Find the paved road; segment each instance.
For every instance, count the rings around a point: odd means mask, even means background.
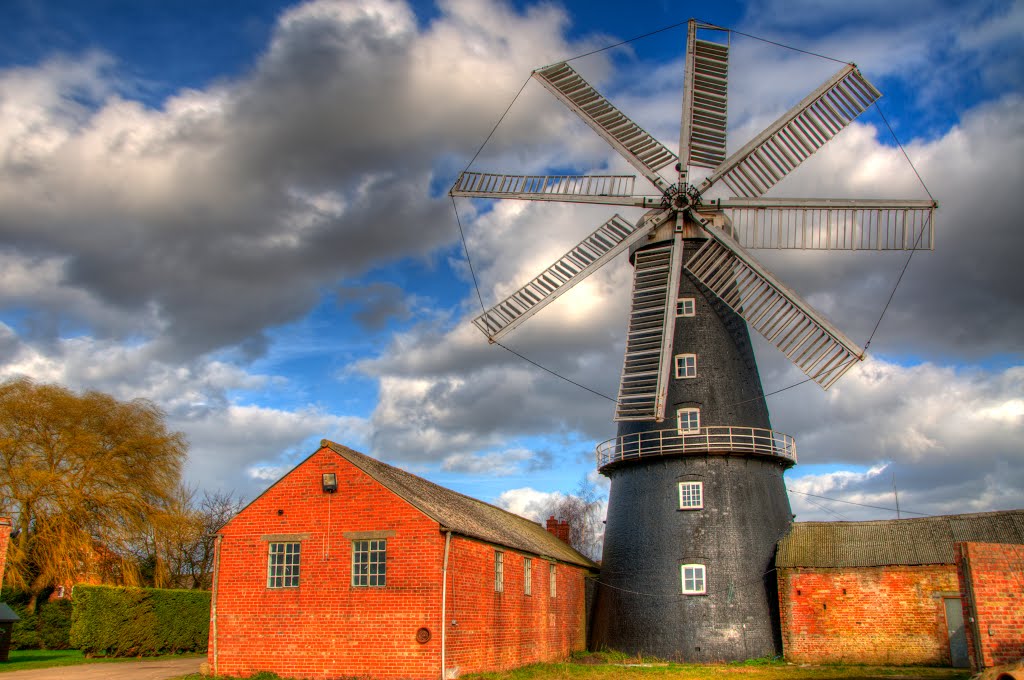
[[[125,662],[121,663],[101,663],[7,672],[0,674],[1,680],[165,680],[192,673],[198,672],[200,664],[206,659],[198,658]]]

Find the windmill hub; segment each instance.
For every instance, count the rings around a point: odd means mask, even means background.
[[[685,184],[675,184],[669,187],[664,192],[662,203],[663,208],[678,211],[683,211],[690,206],[689,186]]]

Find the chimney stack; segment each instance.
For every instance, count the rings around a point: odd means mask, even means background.
[[[556,520],[552,514],[547,521],[546,526],[547,530],[565,543],[569,544],[570,540],[570,526],[568,520],[564,521]]]
[[[7,551],[10,536],[12,529],[12,519],[0,516],[0,582],[2,584],[5,567]]]

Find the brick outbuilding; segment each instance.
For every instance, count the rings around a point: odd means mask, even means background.
[[[598,566],[538,524],[443,487],[325,439],[320,448],[240,512],[218,532],[208,660],[214,673],[245,676],[261,670],[303,678],[340,678],[433,679],[563,658],[586,645],[585,595],[587,578]]]
[[[780,541],[776,558],[784,655],[788,661],[804,663],[856,663],[898,665],[971,665],[968,638],[971,615],[965,618],[962,600],[971,589],[970,580],[958,578],[956,562],[958,555],[966,556],[963,541],[981,541],[1015,545],[999,552],[1000,565],[1024,545],[1024,510],[859,522],[795,522],[786,537]],[[974,577],[993,572],[983,557],[995,551],[971,542],[970,563],[978,566]],[[1024,596],[1024,574],[1013,575],[1017,598]],[[1024,629],[1017,629],[1017,640],[1024,638]]]

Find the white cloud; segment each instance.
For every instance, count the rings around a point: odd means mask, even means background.
[[[591,442],[613,435],[612,405],[488,343],[469,323],[477,308],[472,292],[455,311],[414,309],[424,321],[393,337],[379,353],[335,370],[377,381],[380,399],[368,420],[301,405],[292,409],[241,403],[238,392],[287,393],[288,381],[249,370],[245,362],[265,350],[265,330],[302,317],[330,290],[369,270],[453,244],[450,206],[428,190],[481,141],[533,67],[597,46],[598,39],[568,40],[566,13],[548,4],[518,12],[501,3],[450,0],[422,27],[406,3],[380,0],[358,4],[321,0],[287,10],[251,71],[202,90],[178,92],[154,109],[130,98],[101,53],[0,72],[0,305],[28,316],[0,326],[0,375],[18,374],[157,401],[194,443],[190,474],[204,485],[256,488],[330,436],[396,459],[501,475],[549,460],[522,440],[544,437],[560,459],[589,456]],[[962,368],[997,356],[1018,364],[1024,309],[1016,258],[1024,243],[1012,198],[1024,183],[1024,116],[1018,84],[964,112],[931,93],[900,117],[959,118],[958,125],[906,140],[907,150],[941,204],[936,252],[916,255],[870,349],[877,357],[825,395],[813,388],[789,391],[769,401],[776,427],[797,436],[802,460],[852,468],[807,483],[826,492],[884,501],[885,472],[895,471],[908,507],[926,512],[1006,507],[1020,499],[1021,369]],[[851,24],[801,46],[860,59],[868,75],[909,90],[967,86],[1020,64],[1020,48],[1005,52],[1021,9],[918,11],[881,27],[869,10],[890,12],[893,3],[842,7]],[[631,269],[621,257],[527,322],[506,340],[509,347],[580,384],[613,396],[621,366]],[[491,304],[533,276],[616,211],[602,208],[504,202],[482,212],[459,202],[484,301]],[[528,173],[558,166],[619,172],[625,164],[545,91],[531,83],[473,168]],[[781,279],[818,304],[857,340],[868,336],[904,262],[905,254],[763,253],[763,259]],[[779,196],[919,196],[915,176],[868,115],[772,191]],[[734,56],[731,145],[743,142],[838,68],[737,39]],[[671,147],[678,122],[678,63],[664,65],[646,81],[632,77],[649,65],[625,59],[620,72],[604,54],[580,62],[578,69]],[[766,28],[781,39],[835,16],[815,3],[781,13],[770,3],[746,16],[744,28]],[[776,350],[759,344],[758,359],[768,389],[803,379]],[[368,322],[407,311],[395,295],[383,290],[367,311]],[[964,28],[946,52],[929,28]],[[525,508],[541,492],[519,489],[503,502]],[[337,388],[322,381],[306,391]]]

